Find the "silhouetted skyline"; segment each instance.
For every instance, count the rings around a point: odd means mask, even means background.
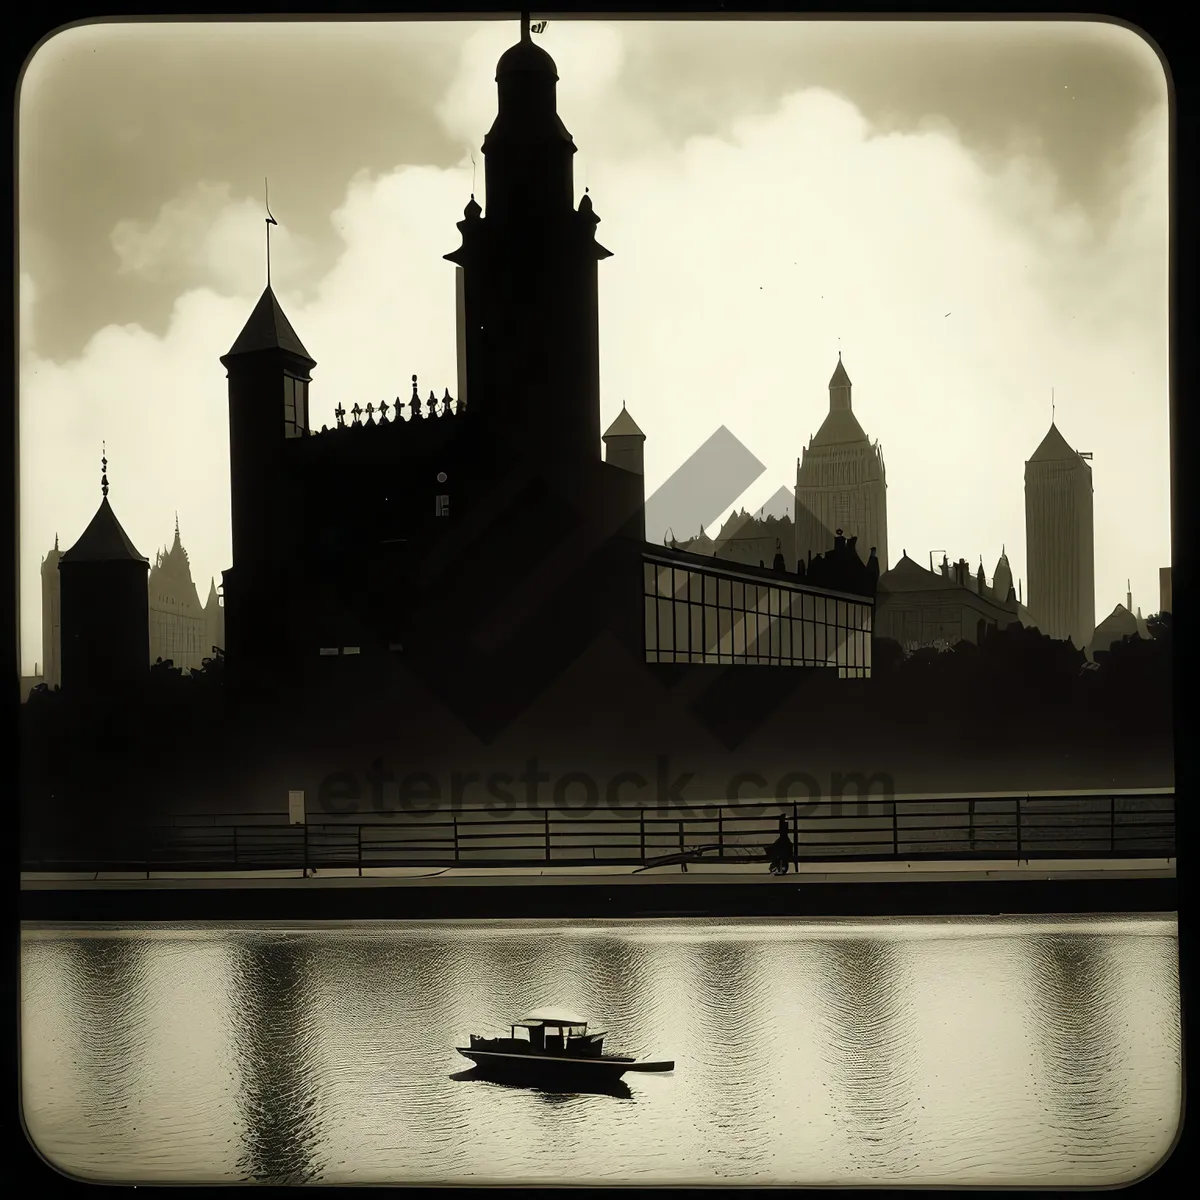
[[[600,282],[602,428],[628,403],[645,433],[647,495],[722,424],[768,467],[733,507],[756,511],[795,479],[795,461],[828,410],[825,383],[840,342],[853,369],[856,415],[887,450],[889,543],[923,558],[933,545],[992,563],[1004,544],[1015,576],[1024,578],[1022,466],[1048,429],[1050,388],[1056,387],[1058,424],[1072,445],[1095,452],[1097,614],[1107,613],[1130,590],[1146,615],[1157,608],[1158,572],[1169,556],[1165,292],[1165,89],[1151,51],[1130,32],[1105,26],[1009,27],[1004,55],[1065,72],[1062,101],[1038,81],[1039,105],[1022,109],[1011,94],[1008,125],[948,81],[940,105],[929,90],[977,55],[992,26],[774,25],[769,33],[738,28],[732,53],[720,25],[551,22],[541,39],[561,68],[559,109],[577,141],[576,192],[590,186],[614,254]],[[26,74],[21,113],[23,145],[44,148],[22,160],[22,672],[41,659],[39,562],[59,533],[66,548],[95,512],[95,451],[107,438],[115,504],[133,542],[145,552],[170,543],[177,510],[199,589],[229,564],[227,408],[215,354],[230,345],[264,282],[262,175],[272,177],[273,276],[285,310],[322,366],[311,396],[312,425],[333,424],[333,409],[404,398],[411,373],[441,389],[455,380],[454,269],[440,259],[472,183],[483,200],[482,138],[494,114],[493,63],[513,35],[511,19],[478,25],[205,26],[203,50],[184,26],[94,27],[71,31],[45,46]],[[261,128],[206,107],[173,146],[158,178],[117,184],[122,155],[149,154],[150,114],[133,121],[118,91],[89,170],[110,182],[81,249],[38,196],[73,193],[62,155],[85,119],[59,115],[76,64],[114,76],[136,42],[144,102],[179,113],[196,62],[220,63],[227,95],[254,90]],[[428,83],[418,96],[358,105],[342,97],[338,65],[380,36],[393,50],[390,74],[405,93],[418,73],[402,69],[419,46]],[[282,149],[293,137],[272,74],[303,64],[330,105],[302,172]],[[636,81],[671,78],[663,63],[676,43],[714,84],[689,118]],[[806,53],[832,39],[875,69],[837,78],[800,62],[791,78],[777,70],[781,44]],[[364,174],[333,170],[349,189],[321,210],[310,197],[332,186],[321,148],[338,164],[355,151]],[[887,63],[899,73],[892,116],[872,127]],[[908,57],[916,38],[934,69],[919,104]],[[69,244],[78,267],[73,303],[62,303],[58,258]],[[1102,103],[1086,81],[1101,63],[1120,67]],[[1077,168],[1085,144],[1109,165],[1102,182]],[[916,128],[904,112],[920,108],[949,122]],[[277,60],[249,54],[266,37],[283,48]],[[837,164],[839,187],[807,187]],[[999,124],[1022,153],[999,155]],[[1020,131],[1046,134],[1040,153]],[[685,130],[730,140],[681,140]],[[1059,152],[1070,127],[1075,158]],[[844,95],[804,91],[827,83]]]

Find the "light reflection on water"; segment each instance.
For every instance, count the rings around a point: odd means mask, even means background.
[[[1180,1112],[1180,1029],[1175,918],[1113,918],[893,922],[688,921],[375,923],[274,926],[24,927],[22,955],[22,1083],[26,1124],[41,1153],[71,1175],[127,1182],[399,1183],[406,1182],[905,1184],[1057,1185],[1123,1183],[1151,1170],[1173,1143]],[[454,1049],[470,1031],[493,1031],[542,1003],[571,1007],[607,1030],[613,1050],[676,1061],[673,1075],[631,1075],[608,1092],[568,1095],[480,1081]]]

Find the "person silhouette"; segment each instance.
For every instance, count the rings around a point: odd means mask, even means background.
[[[770,860],[770,870],[772,874],[785,876],[788,872],[789,864],[793,854],[793,844],[789,834],[787,820],[783,815],[779,817],[778,838],[766,849]]]

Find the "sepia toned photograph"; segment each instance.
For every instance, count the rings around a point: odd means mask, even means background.
[[[1182,1116],[1173,686],[1170,275],[1172,87],[1166,58],[1145,32],[1102,18],[849,20],[721,14],[661,17],[513,12],[430,17],[109,20],[60,28],[30,50],[16,98],[21,1105],[28,1141],[59,1175],[105,1183],[1113,1187],[1148,1177],[1171,1155]]]

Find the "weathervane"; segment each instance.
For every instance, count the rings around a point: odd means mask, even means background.
[[[264,178],[264,197],[267,214],[266,219],[267,284],[271,286],[270,232],[271,226],[277,226],[278,222],[272,217],[269,207],[269,194],[267,180],[268,179]]]

